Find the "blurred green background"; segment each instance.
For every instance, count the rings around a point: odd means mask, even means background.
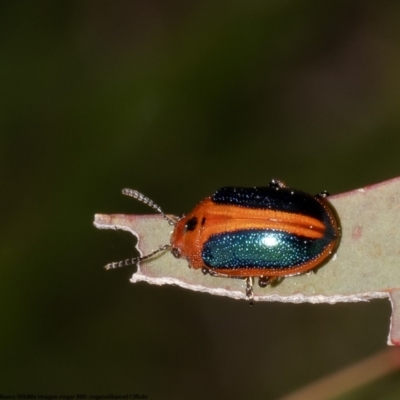
[[[128,283],[134,269],[104,272],[104,264],[136,255],[133,237],[120,232],[96,230],[92,224],[94,213],[150,213],[147,207],[121,195],[123,186],[138,189],[159,203],[167,213],[181,214],[190,210],[198,201],[222,186],[266,185],[273,176],[303,191],[340,193],[400,175],[399,153],[400,141],[400,3],[396,1],[292,0],[170,1],[88,0],[62,1],[2,0],[0,4],[0,141],[1,219],[0,257],[1,273],[0,389],[1,393],[68,394],[146,394],[152,399],[276,398],[385,348],[391,307],[387,300],[358,304],[318,305],[258,304],[250,309],[247,303],[174,288]],[[399,398],[400,374],[373,384],[381,399]],[[348,398],[366,398],[358,392]]]

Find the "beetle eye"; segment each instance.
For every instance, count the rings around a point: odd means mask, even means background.
[[[196,227],[197,223],[198,222],[196,217],[192,217],[194,218],[189,219],[186,224],[185,227],[186,231],[194,231]]]
[[[171,252],[172,254],[175,258],[179,258],[181,257],[180,250],[177,248],[172,248]]]

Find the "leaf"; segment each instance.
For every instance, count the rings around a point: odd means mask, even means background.
[[[364,301],[377,298],[390,298],[393,311],[388,344],[400,345],[400,177],[382,183],[334,196],[330,196],[329,200],[336,210],[341,222],[342,230],[342,238],[339,248],[331,260],[315,272],[283,279],[279,284],[262,288],[254,284],[254,301],[274,301],[300,303],[304,302],[317,303],[328,303]],[[245,281],[240,279],[217,278],[202,274],[201,271],[189,269],[186,261],[174,258],[171,253],[166,251],[138,264],[137,272],[132,275],[131,282],[145,281],[156,285],[173,284],[187,289],[239,299],[245,299]],[[94,224],[101,229],[121,229],[129,231],[138,238],[137,248],[142,256],[170,242],[171,226],[159,215],[96,214]]]

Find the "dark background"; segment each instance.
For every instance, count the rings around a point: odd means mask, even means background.
[[[134,268],[105,272],[102,267],[108,262],[136,255],[133,237],[120,232],[96,230],[92,224],[94,213],[150,213],[149,208],[121,195],[123,186],[138,189],[159,203],[167,213],[181,214],[221,186],[265,185],[274,177],[312,193],[326,189],[336,194],[400,175],[400,3],[396,1],[261,1],[257,0],[205,1],[107,1],[93,0],[59,1],[3,0],[0,4],[0,162],[1,201],[0,266],[1,310],[0,391],[4,393],[63,394],[144,393],[151,399],[276,398],[385,348],[391,308],[386,299],[369,303],[326,305],[258,304],[250,309],[247,303],[176,288],[128,283]],[[382,400],[400,393],[399,374],[373,385]]]

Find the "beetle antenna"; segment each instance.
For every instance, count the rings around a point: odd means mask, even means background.
[[[122,267],[136,264],[151,257],[160,252],[171,249],[171,245],[164,245],[156,250],[144,256],[132,258],[117,262],[113,262],[108,264],[104,267],[107,270],[118,268]]]
[[[162,215],[165,220],[171,225],[175,225],[175,221],[165,215],[160,206],[159,206],[152,201],[152,200],[141,193],[135,190],[126,188],[122,190],[122,194],[126,195],[127,196],[132,197],[145,204],[152,208]]]

